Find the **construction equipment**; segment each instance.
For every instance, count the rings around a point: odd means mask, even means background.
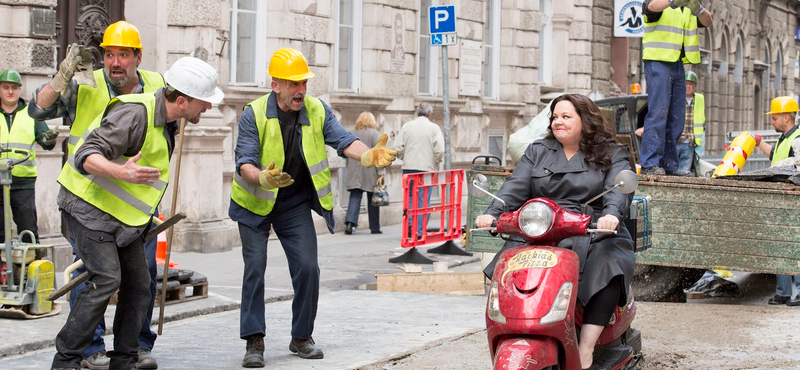
[[[19,232],[19,240],[12,240],[10,197],[10,189],[12,181],[12,176],[11,172],[14,166],[27,161],[30,156],[29,150],[1,148],[0,153],[14,153],[25,157],[8,158],[6,154],[0,160],[0,185],[2,183],[5,238],[0,255],[0,265],[2,269],[0,273],[0,317],[23,319],[32,319],[56,315],[60,312],[60,305],[44,299],[55,289],[56,282],[53,262],[43,258],[48,250],[52,257],[54,249],[52,245],[44,245],[38,244],[33,232],[26,230]],[[26,235],[30,237],[31,243],[20,242]]]

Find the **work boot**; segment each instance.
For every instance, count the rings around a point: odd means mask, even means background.
[[[109,369],[110,358],[106,356],[106,350],[101,350],[82,360],[80,364],[82,368],[86,368],[94,370],[105,370]]]
[[[242,367],[249,368],[260,368],[265,367],[265,364],[263,356],[264,350],[264,344],[263,337],[259,335],[253,335],[247,338],[246,353],[242,362]]]
[[[346,221],[345,234],[350,235],[356,230],[354,229],[356,229],[354,224]]]
[[[138,359],[136,363],[136,369],[146,369],[153,370],[159,368],[156,360],[151,353],[151,351],[146,349],[139,349],[138,354]]]
[[[795,298],[790,300],[785,303],[787,304],[785,305],[794,307],[796,306],[800,306],[800,294],[799,294],[795,296]]]
[[[790,301],[790,297],[788,296],[783,296],[776,294],[774,297],[769,299],[768,302],[769,305],[779,305],[786,304]]]
[[[655,166],[653,167],[646,167],[641,169],[640,174],[645,175],[665,175],[666,173],[663,168]]]
[[[307,359],[322,359],[324,355],[322,350],[316,347],[313,338],[309,338],[304,340],[293,337],[290,343],[289,348],[291,352],[296,353],[301,357]]]

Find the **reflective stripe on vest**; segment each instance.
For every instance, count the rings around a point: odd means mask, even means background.
[[[301,141],[303,158],[308,168],[321,207],[326,210],[332,210],[333,204],[331,177],[325,145],[323,130],[325,119],[325,109],[320,99],[305,95],[304,107],[311,125],[301,125]],[[263,171],[270,162],[275,161],[275,168],[283,168],[285,161],[283,139],[278,118],[266,118],[266,106],[271,93],[247,104],[252,108],[262,142],[259,168]],[[250,184],[236,173],[232,186],[231,195],[232,200],[249,211],[261,216],[267,216],[273,208],[277,197],[278,189],[268,190],[260,186]]]
[[[78,96],[75,120],[70,128],[70,136],[68,140],[68,154],[72,154],[78,142],[87,130],[97,116],[102,114],[111,100],[103,69],[94,70],[94,78],[98,85],[96,88],[86,85],[80,85],[78,91]],[[165,87],[164,79],[159,73],[142,70],[138,70],[144,82],[143,93],[149,93],[154,92],[161,88]]]
[[[7,149],[21,149],[30,153],[29,158],[25,161],[15,165],[11,172],[12,176],[21,177],[37,177],[35,142],[35,120],[28,115],[28,106],[24,109],[16,112],[13,119],[9,133],[8,125],[4,122],[0,123],[0,147]],[[26,154],[11,152],[7,152],[0,154],[0,158],[20,159],[25,158]]]
[[[774,166],[778,162],[784,159],[788,158],[791,147],[791,142],[800,135],[800,127],[795,126],[794,132],[789,136],[780,141],[774,149],[772,156],[771,164]],[[793,154],[798,155],[798,152]]]
[[[702,143],[702,136],[704,132],[705,120],[705,109],[704,96],[698,93],[694,93],[693,121],[693,132],[695,139],[695,144],[699,147]]]
[[[91,174],[83,175],[74,168],[74,153],[70,153],[67,164],[63,167],[57,181],[72,193],[128,226],[141,226],[149,222],[168,185],[169,177],[169,150],[167,141],[164,135],[164,125],[154,126],[154,115],[156,99],[154,93],[118,96],[110,102],[106,111],[117,104],[135,103],[143,105],[147,111],[147,130],[145,140],[141,149],[142,158],[136,163],[140,166],[157,168],[161,174],[158,180],[151,184],[135,184],[124,181],[97,176]],[[88,132],[100,126],[104,113],[96,118],[86,130]],[[122,156],[111,161],[123,165],[130,157]],[[80,139],[76,148],[83,144],[84,140]]]
[[[667,8],[663,11],[661,16],[657,22],[645,22],[645,34],[643,38],[643,60],[651,60],[667,62],[675,62],[679,60],[683,48],[685,55],[682,62],[696,64],[700,63],[699,40],[697,26],[697,19],[688,8],[678,9]]]

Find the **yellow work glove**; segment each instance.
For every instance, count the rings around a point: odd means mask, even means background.
[[[395,160],[397,153],[395,150],[386,149],[386,145],[388,140],[388,134],[382,134],[379,139],[378,143],[371,149],[362,154],[361,159],[361,164],[365,167],[372,167],[383,168],[388,166]]]
[[[261,186],[268,190],[279,188],[283,188],[293,184],[294,181],[289,174],[280,170],[275,168],[274,160],[268,167],[268,168],[260,172],[259,177],[259,181]]]
[[[73,43],[68,48],[65,59],[60,63],[59,70],[53,78],[50,83],[53,89],[63,95],[66,92],[70,82],[75,72],[79,69],[79,65],[83,62],[83,57],[85,54],[83,46]]]

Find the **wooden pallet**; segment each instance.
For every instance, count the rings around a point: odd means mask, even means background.
[[[175,288],[166,291],[165,305],[168,305],[177,303],[186,302],[208,297],[208,281],[205,281],[192,284],[182,284]],[[158,307],[160,302],[161,291],[159,288],[156,293],[155,306]],[[115,305],[117,302],[117,296],[118,292],[115,292],[109,302],[110,305]],[[187,294],[187,290],[190,290],[191,294]]]

